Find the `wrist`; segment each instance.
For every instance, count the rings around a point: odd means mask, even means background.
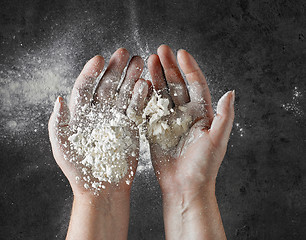
[[[202,204],[208,203],[210,200],[215,198],[215,185],[203,188],[201,188],[201,187],[188,190],[180,190],[173,192],[163,192],[162,195],[163,202],[166,207],[169,206],[173,206],[173,204],[177,204],[184,205],[188,204],[190,208],[199,203]]]
[[[180,184],[178,183],[174,185],[176,187],[166,188],[161,188],[162,192],[162,196],[164,200],[178,198],[184,197],[189,198],[195,198],[193,197],[201,198],[205,198],[213,196],[215,196],[215,181],[211,181],[213,182],[208,182],[204,184]]]
[[[169,193],[169,192],[162,194],[163,204],[163,209],[165,221],[171,216],[172,221],[174,217],[177,221],[179,218],[182,223],[197,221],[196,219],[199,219],[205,216],[207,209],[214,205],[216,203],[215,188],[213,184],[212,186],[208,187],[181,191],[173,192]]]
[[[74,194],[74,199],[71,220],[69,229],[67,239],[126,239],[128,230],[130,203],[130,195],[125,192],[121,193],[116,192],[114,193],[101,194],[98,196],[88,192],[86,193],[82,193]],[[80,230],[80,225],[86,226],[86,230]]]
[[[79,193],[74,193],[74,201],[78,202],[85,205],[94,206],[105,206],[116,205],[121,204],[119,205],[129,204],[130,200],[130,193],[128,192],[113,192],[101,193],[98,195],[96,195],[91,192],[81,192]]]

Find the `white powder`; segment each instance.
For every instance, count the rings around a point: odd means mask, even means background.
[[[161,149],[167,150],[177,145],[182,135],[188,130],[192,120],[192,117],[186,112],[187,108],[183,106],[173,109],[169,109],[169,101],[167,98],[163,98],[155,92],[152,95],[152,96],[144,110],[142,116],[137,115],[132,109],[128,109],[127,113],[130,119],[132,119],[136,124],[145,128],[146,134],[149,139],[152,143],[157,143],[163,148]]]
[[[140,117],[130,109],[127,110],[128,117],[113,108],[106,107],[102,109],[98,107],[90,107],[86,105],[79,108],[76,115],[71,128],[73,134],[68,138],[71,148],[75,153],[74,157],[70,160],[81,166],[82,178],[85,189],[92,189],[96,192],[105,188],[102,182],[117,183],[130,171],[128,176],[133,178],[134,174],[127,161],[130,156],[134,157],[138,154],[137,150],[139,139],[134,137],[136,128],[130,120],[137,122],[142,137],[147,135],[151,142],[157,143],[165,150],[169,149],[177,145],[181,137],[189,128],[192,118],[186,111],[186,107],[181,106],[175,109],[169,109],[169,100],[160,96],[155,91]],[[124,181],[129,185],[132,182],[128,179]],[[79,181],[80,177],[75,180]]]
[[[89,108],[83,107],[80,110],[72,128],[73,133],[68,139],[73,150],[76,151],[76,156],[71,160],[82,165],[83,180],[86,182],[83,187],[96,190],[105,189],[103,182],[118,183],[120,179],[127,175],[129,169],[127,159],[128,161],[129,156],[136,156],[137,145],[133,133],[134,127],[126,116],[118,111],[114,108],[106,108],[102,109],[97,107]],[[132,170],[128,176],[133,176],[133,171]],[[82,156],[80,161],[78,156]]]
[[[19,134],[18,142],[24,142],[23,138],[38,130],[46,129],[46,118],[50,113],[50,106],[55,100],[58,95],[68,95],[71,89],[75,76],[72,61],[64,56],[59,54],[65,51],[58,46],[54,48],[50,49],[46,48],[43,53],[41,51],[21,54],[14,56],[14,64],[6,65],[1,66],[0,75],[0,110],[3,115],[0,122],[3,127],[4,133],[0,135],[0,139],[18,139],[12,136]]]
[[[290,102],[284,103],[281,105],[285,110],[293,113],[296,117],[300,116],[300,117],[304,115],[304,112],[302,108],[301,109],[300,101],[303,95],[301,91],[299,91],[298,87],[294,87],[293,91],[291,92],[293,93],[292,98]]]

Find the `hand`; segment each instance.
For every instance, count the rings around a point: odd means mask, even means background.
[[[91,185],[83,180],[82,165],[78,166],[75,161],[77,158],[79,162],[83,160],[84,156],[78,156],[78,153],[72,148],[68,138],[74,134],[73,130],[80,126],[86,126],[86,124],[90,124],[87,119],[83,117],[84,113],[83,109],[87,107],[86,111],[94,110],[90,120],[97,119],[101,114],[107,118],[112,117],[110,111],[117,108],[120,113],[124,114],[130,98],[132,89],[142,72],[143,66],[143,60],[139,57],[133,57],[129,64],[125,78],[117,95],[117,89],[121,76],[129,58],[128,52],[124,49],[118,49],[113,55],[110,60],[109,65],[95,90],[96,79],[102,71],[104,66],[104,60],[102,56],[97,56],[91,59],[85,66],[83,70],[77,79],[73,88],[68,108],[63,99],[60,96],[55,103],[54,111],[50,117],[49,126],[49,132],[52,149],[55,159],[67,177],[72,187],[74,194],[90,192]],[[129,128],[133,144],[136,146],[136,152],[124,159],[128,162],[128,172],[117,184],[105,182],[102,183],[105,189],[101,189],[100,193],[115,191],[129,191],[132,185],[125,183],[133,180],[132,174],[136,171],[139,142],[137,131],[131,122]],[[91,180],[95,179],[89,169],[85,177],[89,176]],[[136,106],[138,103],[132,102]],[[95,182],[100,182],[96,178]],[[76,178],[81,179],[77,182]],[[93,99],[94,105],[91,103]],[[89,189],[84,188],[85,185]]]
[[[151,55],[148,61],[148,65],[154,88],[162,93],[163,97],[169,98],[173,107],[186,106],[188,114],[192,117],[193,123],[188,133],[181,139],[179,144],[170,151],[165,151],[156,143],[151,144],[151,152],[154,169],[159,181],[161,188],[163,194],[168,194],[209,188],[214,186],[218,170],[225,154],[227,145],[233,122],[234,114],[234,92],[228,92],[218,101],[217,115],[214,117],[211,101],[211,96],[204,76],[196,62],[190,54],[184,50],[179,50],[177,58],[180,66],[187,79],[189,86],[189,91],[177,65],[174,54],[168,46],[163,45],[158,48],[158,55]]]

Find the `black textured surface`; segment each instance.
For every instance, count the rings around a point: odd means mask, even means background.
[[[1,184],[0,213],[0,239],[64,239],[68,224],[72,199],[72,194],[67,181],[53,159],[49,144],[46,125],[54,101],[58,94],[68,94],[66,90],[45,89],[43,80],[61,79],[56,84],[63,84],[64,89],[70,89],[82,66],[92,55],[101,54],[107,58],[119,47],[126,47],[132,55],[149,56],[161,43],[166,43],[176,50],[183,48],[191,52],[198,61],[208,80],[215,103],[226,90],[236,89],[236,117],[227,155],[221,167],[217,181],[217,198],[228,239],[306,239],[305,221],[306,215],[306,182],[305,178],[306,162],[305,99],[306,91],[306,4],[304,0],[296,1],[205,0],[189,1],[71,1],[2,1],[0,3],[0,41],[1,131],[0,142],[1,146],[0,177]],[[133,189],[129,239],[163,239],[162,209],[159,189],[152,171],[137,175]]]

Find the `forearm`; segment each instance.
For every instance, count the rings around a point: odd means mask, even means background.
[[[84,195],[75,196],[72,209],[72,213],[66,240],[70,240],[85,239],[89,240],[116,239],[116,240],[127,239],[128,231],[130,200],[129,194],[115,194],[111,196],[109,194],[105,197],[100,197]]]
[[[207,240],[216,239],[221,240],[226,238],[218,206],[215,195],[214,186],[210,190],[191,192],[192,191],[163,195],[164,214],[165,230],[167,240],[178,239],[194,239],[192,240],[203,239]]]

